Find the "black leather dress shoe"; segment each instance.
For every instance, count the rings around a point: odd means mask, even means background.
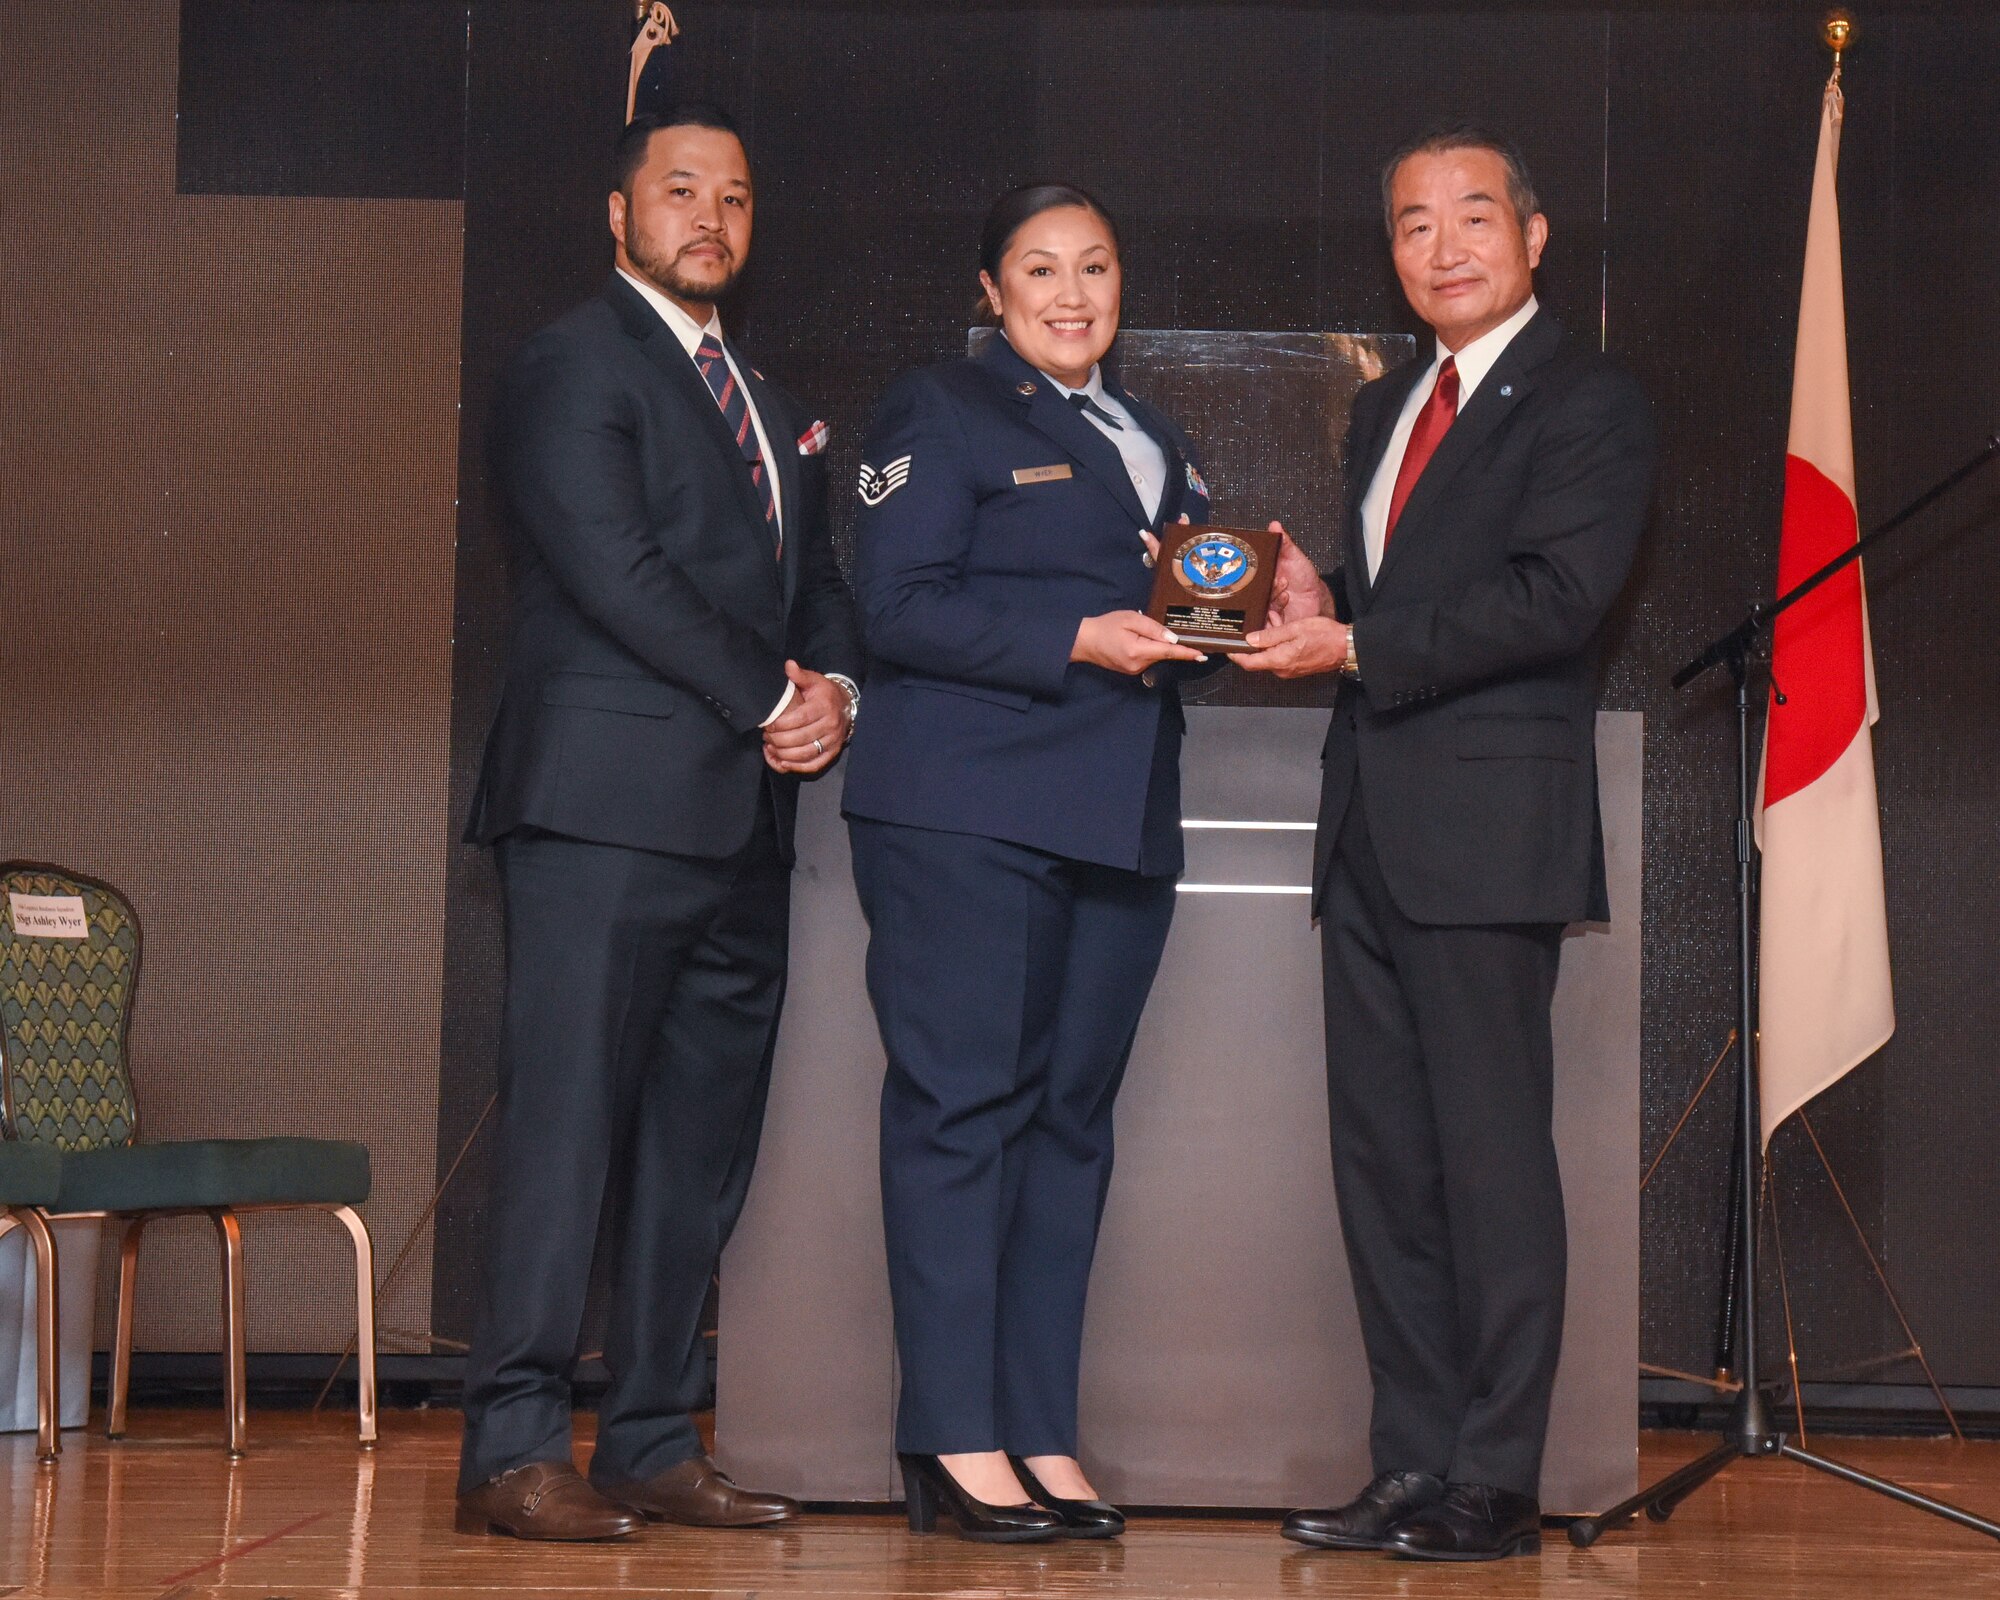
[[[1053,1512],[1062,1520],[1064,1537],[1085,1539],[1107,1539],[1123,1534],[1126,1519],[1117,1508],[1101,1500],[1074,1500],[1055,1496],[1041,1484],[1023,1458],[1010,1455],[1009,1460],[1023,1487],[1037,1504]]]
[[[1449,1484],[1441,1500],[1403,1521],[1387,1539],[1384,1549],[1395,1557],[1442,1561],[1484,1561],[1540,1551],[1540,1508],[1534,1497],[1481,1485]]]
[[[1410,1516],[1440,1501],[1446,1490],[1442,1479],[1422,1472],[1391,1472],[1378,1475],[1355,1499],[1337,1508],[1295,1511],[1285,1518],[1281,1528],[1282,1536],[1300,1543],[1330,1549],[1381,1550],[1389,1533]]]

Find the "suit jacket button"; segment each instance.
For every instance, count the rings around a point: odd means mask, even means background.
[[[1141,683],[1148,688],[1156,688],[1158,684],[1156,669],[1148,668],[1141,675]]]

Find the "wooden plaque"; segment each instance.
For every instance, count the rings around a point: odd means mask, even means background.
[[[1246,649],[1245,636],[1262,628],[1266,620],[1281,543],[1281,534],[1263,529],[1172,524],[1164,530],[1153,591],[1147,614],[1174,632],[1182,641],[1205,651]]]

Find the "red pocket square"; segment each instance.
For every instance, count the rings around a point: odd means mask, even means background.
[[[829,429],[825,421],[815,421],[797,440],[799,453],[807,457],[823,453],[827,446],[829,438]]]

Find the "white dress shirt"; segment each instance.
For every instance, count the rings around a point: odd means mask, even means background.
[[[781,538],[784,526],[781,492],[772,449],[754,399],[724,341],[718,312],[712,307],[707,325],[698,324],[682,309],[649,284],[618,267],[618,274],[652,306],[680,342],[692,363],[703,337],[712,337],[720,348],[742,394],[765,464],[765,474],[769,482]],[[795,686],[788,681],[780,701],[759,726],[767,727],[787,710],[796,694]]]
[[[1065,398],[1082,393],[1115,420],[1115,427],[1085,408],[1082,415],[1115,445],[1149,521],[1156,524],[1164,497],[1168,467],[1166,453],[1128,408],[1105,391],[1099,366],[1094,363],[1086,385],[1073,389],[1050,377],[1050,382]]]
[[[1388,519],[1396,481],[1417,418],[1435,389],[1437,376],[1445,358],[1453,354],[1439,340],[1431,366],[1411,390],[1361,507],[1366,559],[1370,581],[1379,572],[1386,544]],[[1539,305],[1532,293],[1523,306],[1504,322],[1456,352],[1455,361],[1459,387],[1457,411],[1461,411],[1504,350],[1535,315]]]

